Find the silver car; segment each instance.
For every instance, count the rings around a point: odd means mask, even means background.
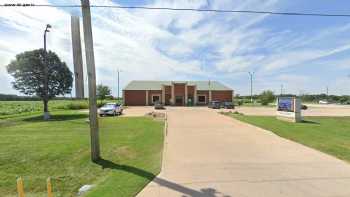
[[[100,116],[109,115],[114,115],[112,116],[121,115],[123,111],[123,106],[121,104],[113,103],[108,103],[104,105],[100,108],[99,108],[98,112]]]

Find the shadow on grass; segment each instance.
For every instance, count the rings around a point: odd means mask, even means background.
[[[212,188],[205,188],[201,189],[198,191],[184,186],[167,180],[156,176],[155,174],[148,172],[142,169],[137,168],[132,166],[124,165],[117,164],[111,161],[103,159],[99,160],[95,162],[102,167],[104,169],[121,170],[147,179],[154,182],[163,187],[165,187],[183,194],[182,197],[215,197],[219,194],[224,197],[231,197],[228,195],[224,195],[217,191],[216,189]]]
[[[319,125],[320,123],[312,121],[306,120],[304,120],[300,123],[311,124],[315,124]]]
[[[49,121],[63,121],[79,119],[86,118],[89,116],[86,114],[58,114],[56,115],[51,115]],[[24,120],[22,121],[31,122],[45,122],[45,120],[43,120],[43,116],[41,115],[37,115],[39,116],[34,116],[22,119]]]

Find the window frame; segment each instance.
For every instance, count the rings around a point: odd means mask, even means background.
[[[197,97],[197,103],[204,104],[205,104],[207,100],[207,96],[204,94],[198,94]],[[199,97],[204,97],[204,101],[200,101]]]

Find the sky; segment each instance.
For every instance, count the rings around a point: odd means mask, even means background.
[[[98,84],[108,85],[112,90],[113,95],[117,95],[117,77],[116,70],[120,68],[120,90],[131,80],[216,80],[234,89],[236,94],[245,95],[250,94],[250,82],[248,72],[254,72],[253,93],[257,94],[265,90],[271,90],[280,95],[281,85],[283,93],[304,94],[325,93],[327,86],[330,94],[344,95],[350,93],[350,17],[316,17],[237,13],[221,13],[127,9],[92,8],[92,22],[97,80]],[[47,48],[57,53],[62,60],[73,70],[70,22],[70,15],[82,16],[80,8],[65,8],[43,7],[18,8],[0,7],[0,93],[19,94],[11,86],[12,79],[5,68],[18,53],[43,47],[43,32],[47,23],[53,26],[47,37]],[[250,10],[284,12],[315,12],[335,14],[349,14],[350,1],[345,0],[322,1],[316,0],[171,0],[148,0],[144,1],[128,0],[89,0],[94,5],[115,5],[184,8]],[[80,0],[23,0],[15,2],[43,4],[80,4]],[[0,4],[14,2],[9,0],[0,0]]]

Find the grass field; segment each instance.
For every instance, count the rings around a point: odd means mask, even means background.
[[[78,190],[82,185],[89,184],[98,185],[86,196],[133,196],[160,171],[163,136],[163,122],[144,117],[125,118],[121,117],[108,117],[100,119],[100,137],[102,160],[97,164],[90,162],[90,142],[88,125],[86,122],[87,114],[82,114],[75,111],[66,111],[62,112],[54,112],[51,120],[46,122],[39,116],[33,115],[0,120],[0,196],[16,196],[16,178],[20,176],[24,178],[26,197],[45,196],[46,185],[46,177],[52,177],[55,196],[76,196]]]
[[[249,116],[233,114],[228,114],[231,116],[239,120],[255,125],[264,129],[269,130],[280,136],[300,143],[305,145],[316,149],[334,156],[340,159],[350,162],[350,117],[306,117],[304,123],[292,123],[278,120],[274,117],[256,116]]]
[[[0,118],[6,117],[14,115],[39,113],[43,111],[43,102],[41,101],[0,101]],[[51,100],[49,103],[49,111],[66,110],[70,110],[87,109],[88,107],[88,100]],[[100,105],[107,102],[120,102],[122,101],[110,100],[106,100],[102,102],[98,100],[98,105]]]

